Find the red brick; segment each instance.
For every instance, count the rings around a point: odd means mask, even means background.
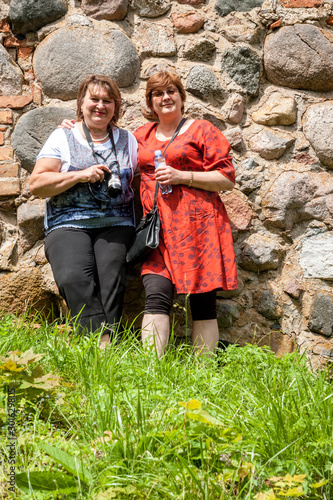
[[[14,164],[8,164],[0,165],[0,177],[17,177],[18,175],[18,164],[16,163],[12,163]]]
[[[333,15],[330,15],[326,21],[327,24],[329,25],[333,25]]]
[[[12,180],[10,181],[0,181],[0,196],[16,196],[20,194],[20,184],[18,180]]]
[[[32,53],[34,49],[33,47],[19,47],[17,50],[18,59],[19,58],[28,58]]]
[[[28,69],[28,70],[24,72],[24,79],[27,83],[31,83],[35,78],[35,75],[32,69]]]
[[[27,95],[15,96],[10,95],[8,96],[0,96],[0,108],[8,108],[17,109],[22,108],[31,102],[32,102],[32,96]]]
[[[13,148],[11,147],[4,147],[0,148],[0,161],[5,160],[11,160],[13,157]]]
[[[25,39],[21,40],[17,39],[14,35],[10,35],[4,39],[4,46],[10,48],[20,47],[24,47],[31,46],[32,44],[32,42],[30,42]]]
[[[0,132],[0,145],[3,145],[4,143],[4,133],[2,132]]]
[[[12,124],[12,112],[10,111],[0,111],[0,123],[5,124]]]
[[[40,105],[42,104],[42,92],[40,88],[36,85],[35,84],[31,84],[31,89],[33,101],[37,104]]]
[[[281,26],[282,22],[282,20],[280,19],[276,21],[269,25],[269,29],[275,29]]]
[[[307,8],[318,7],[322,6],[322,0],[281,0],[281,4],[285,7],[290,8]]]
[[[8,129],[6,127],[2,126],[0,126],[0,131],[2,132],[4,132]]]
[[[184,4],[195,5],[204,4],[205,2],[205,0],[176,0],[179,2],[177,3]]]
[[[0,21],[0,31],[3,32],[11,33],[10,27],[9,23],[5,20],[1,20],[3,21]]]

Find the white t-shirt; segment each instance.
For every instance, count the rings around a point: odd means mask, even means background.
[[[55,158],[61,160],[62,165],[60,172],[67,172],[70,166],[70,153],[67,138],[63,128],[56,128],[51,134],[45,143],[37,157],[37,160],[41,158]],[[135,171],[137,167],[137,155],[138,145],[135,137],[131,132],[127,131],[128,135],[129,153],[129,157],[131,164],[131,168]],[[77,122],[75,126],[71,129],[76,139],[85,147],[90,151],[90,147],[88,143],[82,136],[79,130]],[[108,141],[102,144],[94,144],[94,149],[101,152],[111,148],[111,143],[110,139]],[[113,126],[113,135],[116,149],[117,151],[117,142],[119,138],[119,129]]]

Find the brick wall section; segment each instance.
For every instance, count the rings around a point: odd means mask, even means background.
[[[16,196],[20,194],[20,183],[18,179],[12,179],[8,180],[4,180],[0,179],[0,197],[3,197]]]
[[[17,177],[18,175],[18,164],[16,163],[12,163],[14,164],[6,164],[0,165],[0,177]]]
[[[8,146],[0,148],[0,161],[7,161],[13,159],[14,153],[13,149],[14,148]]]
[[[321,0],[281,0],[281,5],[288,8],[304,8],[321,7],[323,4]]]
[[[32,95],[28,96],[22,95],[14,96],[8,95],[10,96],[0,96],[0,108],[7,108],[18,109],[22,108],[28,104],[32,102]]]
[[[13,122],[12,116],[12,112],[10,111],[4,110],[6,111],[0,111],[0,123],[3,124],[12,124]]]

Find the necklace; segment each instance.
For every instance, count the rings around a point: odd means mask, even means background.
[[[104,137],[100,138],[95,138],[91,135],[92,140],[95,142],[102,141],[109,137],[109,133],[107,133]]]
[[[93,142],[97,142],[102,141],[109,137],[109,130],[106,135],[104,137],[100,138],[94,138],[90,132],[90,135]],[[81,121],[81,128],[84,138],[85,136],[85,135],[83,131],[83,126]]]

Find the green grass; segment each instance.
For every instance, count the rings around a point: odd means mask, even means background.
[[[268,348],[231,346],[210,359],[194,355],[190,346],[171,344],[163,359],[158,359],[153,351],[145,350],[133,335],[128,334],[120,345],[112,345],[101,352],[96,338],[78,341],[66,328],[60,331],[57,324],[6,315],[0,321],[0,356],[16,350],[45,354],[40,363],[45,373],[61,375],[60,386],[48,391],[31,393],[17,390],[16,427],[16,458],[17,498],[140,499],[248,499],[265,500],[286,497],[329,500],[333,498],[333,389],[328,372],[311,373],[304,358],[296,352],[279,359]],[[0,498],[15,498],[4,481],[8,476],[7,395],[3,387],[0,391],[0,448],[3,460],[0,470]]]

